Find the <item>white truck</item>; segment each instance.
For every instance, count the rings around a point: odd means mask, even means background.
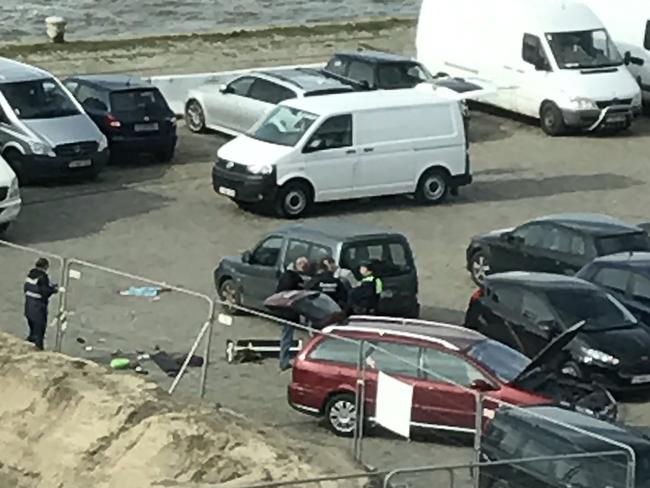
[[[443,73],[453,76],[487,79],[500,89],[477,100],[539,120],[543,131],[550,135],[559,135],[575,129],[589,131],[604,128],[615,130],[627,129],[641,109],[641,93],[638,85],[625,67],[624,58],[611,40],[602,22],[586,5],[568,0],[455,0],[451,2],[440,0],[423,0],[419,17],[416,38],[417,59],[433,73]]]

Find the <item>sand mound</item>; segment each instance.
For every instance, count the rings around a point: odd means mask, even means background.
[[[69,488],[108,487],[190,486],[211,483],[232,486],[263,481],[298,479],[322,475],[335,470],[341,473],[355,472],[355,466],[341,458],[327,465],[327,459],[318,458],[318,466],[310,465],[301,446],[257,429],[222,412],[192,405],[181,405],[156,386],[140,377],[115,373],[96,364],[54,353],[39,353],[23,342],[11,336],[0,333],[0,487],[13,486],[20,488],[43,487]]]

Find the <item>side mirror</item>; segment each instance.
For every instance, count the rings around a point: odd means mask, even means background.
[[[623,61],[625,65],[629,65],[631,62],[631,57],[632,59],[631,52],[629,51],[624,52]]]
[[[304,152],[314,152],[322,148],[324,140],[316,138],[318,139],[313,139],[308,142],[304,150]]]
[[[243,263],[250,263],[251,259],[251,253],[250,251],[246,251],[242,254],[242,258],[241,258]]]
[[[482,379],[477,379],[471,382],[470,388],[474,390],[482,392],[493,391],[497,389],[494,385]]]
[[[219,92],[223,93],[225,94],[230,92],[228,85],[224,84],[223,84],[219,86]]]

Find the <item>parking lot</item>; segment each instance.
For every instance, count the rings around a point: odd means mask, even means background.
[[[474,111],[471,152],[475,182],[442,207],[419,207],[406,197],[328,204],[316,208],[310,219],[338,218],[390,228],[407,234],[416,253],[423,317],[459,323],[473,287],[464,266],[465,248],[472,234],[508,227],[540,215],[569,211],[606,213],[634,222],[646,220],[650,191],[647,168],[650,143],[650,120],[642,119],[629,132],[613,137],[592,136],[550,139],[528,123]],[[224,138],[215,134],[193,135],[182,128],[176,159],[169,165],[126,162],[105,172],[97,182],[24,189],[24,212],[6,237],[13,242],[101,264],[210,294],[214,292],[211,273],[220,257],[250,249],[261,236],[283,222],[271,218],[245,213],[212,190],[210,178],[211,161]],[[117,291],[134,283],[99,273],[75,286],[78,293],[75,304],[84,303],[84,320],[72,315],[65,351],[83,355],[83,348],[73,345],[77,334],[92,340],[105,339],[105,349],[150,348],[156,343],[187,350],[202,321],[201,302],[165,294],[157,301],[131,306],[128,301],[139,299],[116,297]],[[266,428],[280,428],[288,435],[312,440],[322,448],[347,447],[349,442],[333,437],[312,419],[293,412],[286,403],[286,386],[290,374],[279,374],[273,359],[260,364],[228,365],[222,357],[226,339],[279,337],[279,328],[250,318],[237,317],[231,328],[218,325],[213,344],[214,363],[209,372],[207,399],[233,409]],[[433,464],[470,460],[470,448],[458,446],[460,438],[445,445],[369,437],[363,447],[367,463],[387,467],[399,464]],[[12,318],[2,326],[22,336],[20,286],[32,256],[23,255],[3,265],[2,291],[13,299],[4,304],[3,313]],[[638,401],[624,405],[623,414],[627,422],[650,426],[650,407]],[[129,312],[115,314],[121,298]],[[191,373],[186,388],[195,384],[197,374]],[[137,321],[123,322],[128,313],[137,315]]]

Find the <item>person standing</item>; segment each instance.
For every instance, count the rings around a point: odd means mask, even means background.
[[[348,291],[342,280],[334,276],[333,268],[336,266],[332,257],[324,257],[319,264],[316,276],[305,285],[305,289],[310,290],[318,291],[328,296],[343,308],[347,301]]]
[[[362,277],[359,285],[350,292],[349,299],[349,303],[352,313],[363,314],[373,314],[377,313],[379,305],[380,297],[383,292],[383,283],[381,279],[374,274],[375,268],[374,264],[369,262],[365,262],[360,265],[359,272]]]
[[[276,293],[293,290],[300,290],[304,288],[304,281],[301,274],[308,272],[309,262],[306,257],[298,257],[295,262],[292,270],[289,266],[280,277],[276,289]],[[291,368],[290,357],[290,349],[293,342],[294,326],[284,323],[280,340],[279,366],[281,371],[285,371]],[[293,312],[287,311],[281,316],[284,320],[292,322],[299,322],[300,318],[299,315]]]
[[[51,284],[48,276],[49,262],[46,258],[39,258],[36,262],[34,267],[29,272],[24,284],[25,306],[24,314],[28,324],[29,330],[29,335],[27,340],[35,345],[37,349],[43,350],[44,346],[44,339],[47,325],[49,298],[54,294],[59,292],[59,287],[55,284]]]

